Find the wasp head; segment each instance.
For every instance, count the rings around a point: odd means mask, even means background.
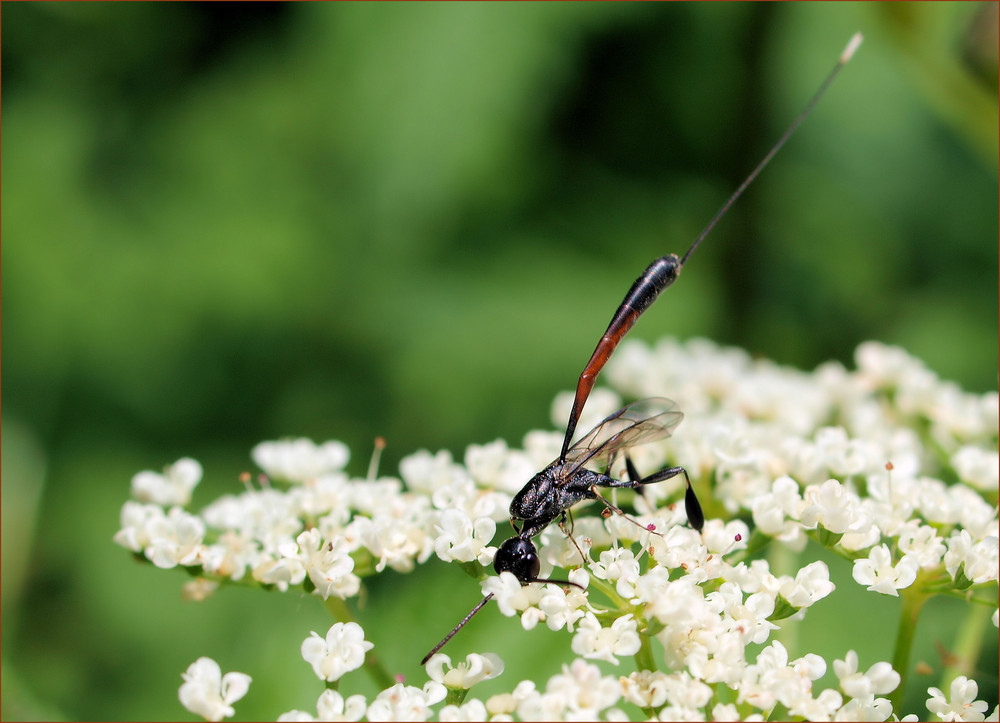
[[[531,540],[519,537],[512,537],[504,542],[498,550],[494,559],[494,569],[499,574],[505,571],[511,572],[523,585],[537,580],[540,569],[540,561],[535,547]]]

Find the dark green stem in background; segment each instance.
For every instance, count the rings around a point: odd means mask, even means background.
[[[987,638],[986,628],[989,623],[991,612],[990,608],[982,605],[969,605],[956,639],[952,647],[954,662],[948,665],[943,672],[939,688],[944,691],[949,690],[952,681],[960,675],[970,676],[974,673],[976,664],[979,659],[983,644]]]

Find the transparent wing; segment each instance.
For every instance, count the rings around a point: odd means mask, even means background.
[[[574,471],[589,462],[605,462],[621,450],[668,437],[682,420],[683,414],[675,402],[664,398],[649,398],[632,403],[608,416],[567,450],[566,461],[571,465],[567,472],[567,480]]]

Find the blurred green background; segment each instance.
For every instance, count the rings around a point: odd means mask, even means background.
[[[312,711],[321,687],[298,654],[301,639],[331,624],[317,599],[228,589],[201,606],[179,600],[184,576],[137,564],[111,541],[132,474],[192,455],[206,466],[197,506],[232,488],[256,441],[288,435],[344,439],[354,452],[350,471],[363,475],[375,435],[388,439],[382,471],[394,475],[399,458],[420,448],[461,450],[502,436],[516,445],[528,429],[547,426],[554,393],[571,387],[629,284],[656,255],[683,251],[810,97],[855,30],[866,42],[810,119],[692,258],[683,277],[638,324],[634,337],[702,336],[806,369],[832,357],[850,364],[854,347],[870,338],[901,345],[971,391],[996,390],[998,366],[997,4],[83,4],[3,4],[3,468],[3,718],[159,719],[183,716],[176,695],[182,670],[203,653],[256,678],[238,718],[271,718],[292,706]],[[358,616],[389,669],[422,686],[418,658],[479,599],[477,585],[434,559],[410,576],[386,573],[372,581]],[[801,628],[798,654],[860,651],[862,668],[889,657],[899,601],[855,594],[859,608],[817,609]],[[493,610],[480,616],[452,655],[489,648],[506,656],[509,669],[492,690],[509,689],[522,677],[554,675],[570,638],[540,630],[528,634]],[[948,646],[958,612],[930,607],[915,656],[940,670],[935,643]],[[858,592],[842,562],[831,560],[836,580]],[[911,712],[937,677],[916,680]],[[341,690],[374,692],[359,672]]]

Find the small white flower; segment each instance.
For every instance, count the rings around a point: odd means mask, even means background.
[[[405,516],[401,516],[392,511],[381,513],[374,518],[362,517],[355,517],[345,531],[345,536],[359,540],[363,546],[367,548],[378,561],[375,567],[376,572],[382,572],[387,566],[399,572],[410,572],[414,569],[416,560],[422,562],[428,558],[433,550],[433,538],[426,532],[429,527],[421,510],[418,501],[413,499],[413,509]]]
[[[638,652],[641,646],[636,622],[631,614],[616,619],[610,628],[603,628],[594,614],[588,612],[580,622],[572,642],[572,651],[586,659],[597,659],[618,664],[617,656],[631,656]]]
[[[526,482],[538,469],[529,456],[521,451],[508,449],[507,442],[499,439],[487,445],[471,445],[467,448],[464,460],[465,466],[472,478],[479,486],[498,489],[513,494],[520,490]]]
[[[953,534],[947,541],[948,550],[944,556],[945,567],[950,575],[956,580],[960,567],[965,577],[975,585],[997,579],[1000,560],[998,553],[998,537],[991,536],[974,543],[968,531],[962,530]]]
[[[467,690],[478,683],[495,678],[502,674],[504,667],[503,661],[496,654],[488,653],[482,655],[473,653],[466,656],[466,660],[452,667],[450,657],[439,653],[431,658],[426,667],[428,676],[433,680],[444,685],[450,689],[458,690],[462,689]]]
[[[641,708],[660,708],[667,700],[667,685],[668,675],[660,671],[652,671],[645,670],[632,672],[629,676],[621,678],[623,696],[626,701]]]
[[[801,525],[791,519],[782,507],[770,493],[753,497],[751,509],[754,523],[757,529],[764,534],[774,537],[788,544],[798,543],[804,547],[805,541]]]
[[[166,468],[163,474],[146,471],[140,472],[131,479],[131,495],[140,502],[147,502],[165,506],[185,506],[190,503],[192,491],[201,480],[203,472],[201,465],[195,460],[190,458],[183,458]]]
[[[544,615],[546,624],[551,630],[559,630],[566,627],[569,632],[573,632],[576,622],[584,616],[587,603],[587,596],[585,592],[574,586],[561,586],[553,584],[546,584],[541,598],[538,603],[538,607]],[[569,580],[585,588],[589,585],[589,575],[584,569],[576,569],[569,572]]]
[[[447,705],[441,708],[438,714],[438,720],[443,721],[452,721],[456,722],[465,721],[473,721],[502,720],[495,717],[490,717],[485,704],[481,701],[477,699],[471,699],[461,705]]]
[[[430,681],[421,689],[399,683],[379,693],[369,706],[367,712],[368,721],[427,721],[432,715],[431,707],[445,698],[447,691],[443,685],[434,681]]]
[[[746,648],[750,638],[739,629],[739,624],[735,625],[733,631],[719,631],[716,622],[707,617],[701,627],[690,631],[689,635],[692,639],[687,645],[686,654],[683,659],[686,663],[691,674],[707,683],[724,683],[732,688],[736,688],[747,667],[746,658]],[[668,651],[671,660],[681,657],[675,651]],[[678,634],[684,634],[682,629],[673,631]],[[680,644],[684,644],[683,637]]]
[[[522,613],[522,626],[526,629],[531,629],[539,620],[544,619],[544,614],[537,606],[544,592],[543,586],[536,584],[522,586],[513,573],[506,571],[495,577],[488,577],[482,584],[481,588],[484,595],[493,594],[501,614],[510,617]]]
[[[745,717],[741,716],[739,711],[733,703],[727,704],[717,703],[712,709],[708,720],[719,722],[735,722],[743,721],[748,723],[753,722],[765,720],[761,714],[752,714]]]
[[[915,480],[915,505],[927,522],[952,525],[959,522],[961,511],[954,501],[949,493],[949,487],[940,480],[924,477]]]
[[[271,552],[281,543],[289,542],[304,528],[297,509],[293,506],[288,495],[276,489],[249,490],[239,495],[223,495],[203,509],[201,516],[210,527],[239,532],[259,542],[265,551]]]
[[[858,370],[858,375],[873,389],[894,388],[909,370],[922,369],[920,362],[909,355],[902,348],[885,344],[880,342],[868,341],[859,345],[855,352],[855,360]]]
[[[744,591],[749,593],[760,592],[768,592],[777,595],[782,586],[788,583],[788,578],[780,579],[771,573],[767,560],[753,560],[748,566],[744,561],[724,571],[723,580],[734,582]],[[808,577],[819,576],[810,565],[803,569],[809,569],[810,573]]]
[[[694,678],[686,671],[666,675],[664,686],[667,699],[673,706],[690,711],[701,711],[710,701],[713,695],[713,690],[702,681]],[[704,719],[704,714],[700,713],[699,720]],[[662,721],[669,719],[661,716]]]
[[[611,545],[613,541],[608,531],[610,519],[606,521],[599,516],[580,518],[574,521],[573,539],[566,535],[555,525],[551,525],[537,538],[540,544],[539,553],[543,567],[548,566],[555,568],[574,568],[592,562],[589,555],[591,548]]]
[[[814,698],[807,694],[801,696],[800,700],[789,706],[789,713],[811,721],[830,720],[836,711],[842,707],[843,699],[839,692],[831,689],[827,689],[820,692],[818,696]]]
[[[358,593],[360,586],[360,578],[353,573],[354,562],[349,553],[348,544],[343,537],[339,536],[332,540],[323,540],[318,529],[314,528],[302,533],[295,539],[300,551],[299,556],[311,581],[315,586],[315,592],[324,599],[334,596],[345,599]]]
[[[346,700],[336,691],[329,689],[322,692],[317,702],[317,717],[324,721],[359,721],[365,716],[367,705],[363,695],[357,694],[349,696]]]
[[[114,536],[114,542],[134,552],[141,552],[151,543],[150,532],[155,528],[159,528],[166,516],[162,508],[154,504],[144,504],[130,500],[123,505],[120,515],[121,528]]]
[[[834,660],[833,669],[840,682],[840,687],[846,695],[852,698],[864,698],[880,694],[888,694],[897,688],[900,682],[900,675],[886,662],[878,662],[871,666],[866,673],[858,673],[858,656],[854,650],[848,650],[844,660]]]
[[[184,681],[179,690],[179,700],[187,710],[201,716],[209,721],[219,721],[224,718],[233,716],[235,712],[231,704],[245,696],[252,680],[250,676],[243,673],[233,672],[222,675],[220,666],[212,658],[202,657],[190,665],[182,677]]]
[[[950,685],[950,703],[942,691],[934,686],[927,689],[931,697],[926,703],[928,710],[935,714],[943,721],[983,721],[989,705],[984,701],[977,701],[978,689],[978,684],[964,676],[958,676]]]
[[[279,551],[276,551],[277,557],[262,555],[251,571],[253,579],[268,585],[273,585],[279,590],[283,592],[302,583],[306,576],[305,566],[299,558],[294,541],[280,547]]]
[[[314,632],[301,645],[301,656],[312,666],[315,673],[320,679],[330,682],[338,680],[345,673],[358,668],[364,663],[366,653],[373,648],[374,644],[364,639],[364,631],[358,623],[335,623],[328,631],[325,639]]]
[[[811,719],[822,719],[832,717],[833,711],[840,707],[842,699],[837,691],[826,691],[817,699],[812,698],[813,682],[821,677],[826,671],[825,661],[812,653],[789,663],[787,651],[780,642],[775,641],[759,653],[755,663],[747,666],[739,683],[738,702],[747,702],[761,710],[771,710],[777,702],[782,703],[792,714]]]
[[[528,704],[531,696],[521,692],[527,698],[518,708],[518,714],[522,720],[554,720],[561,719],[585,721],[599,719],[600,713],[616,703],[621,696],[621,688],[616,676],[604,676],[596,665],[577,659],[569,665],[563,665],[561,673],[550,678],[546,685],[545,693],[537,701],[534,714]],[[539,715],[545,711],[558,713],[554,716]],[[515,688],[515,697],[519,694]]]
[[[317,714],[315,718],[310,714],[303,711],[294,710],[280,715],[278,721],[292,723],[299,721],[305,722],[318,721],[360,721],[365,715],[367,706],[364,696],[359,694],[350,696],[345,700],[338,692],[331,689],[327,689],[322,692],[317,701]]]
[[[868,590],[894,596],[898,596],[897,590],[908,587],[915,581],[918,565],[911,557],[905,556],[894,566],[892,562],[892,557],[887,545],[883,544],[871,549],[868,558],[855,559],[852,574],[855,581],[862,585],[866,585]]]
[[[306,480],[303,484],[290,487],[285,494],[292,508],[297,510],[301,516],[312,518],[323,518],[323,524],[330,524],[339,528],[346,524],[350,518],[352,502],[356,491],[370,484],[378,484],[381,480],[352,481],[343,473],[338,472],[325,474]]]
[[[794,579],[784,578],[780,590],[781,596],[792,606],[800,609],[808,607],[833,592],[836,586],[830,581],[829,568],[821,561],[816,561],[799,570]]]
[[[886,698],[876,698],[873,694],[863,696],[851,699],[835,712],[832,720],[849,722],[856,721],[866,721],[876,722],[888,720],[892,714],[892,704]],[[917,721],[915,714],[911,720]],[[907,721],[908,717],[900,720]]]
[[[436,525],[439,535],[434,541],[434,549],[439,558],[446,561],[470,562],[477,559],[483,565],[490,564],[498,548],[488,545],[496,531],[496,523],[488,517],[480,517],[473,522],[465,512],[459,509],[447,509],[441,515],[440,522]]]
[[[700,561],[704,559],[707,552],[702,543],[701,535],[696,531],[688,527],[674,526],[661,536],[651,536],[649,543],[652,556],[659,566],[668,570],[677,568],[692,569],[697,568]]]
[[[202,542],[206,531],[204,523],[201,518],[189,514],[179,507],[173,507],[166,516],[152,521],[147,529],[149,542],[144,551],[145,556],[158,567],[168,569],[179,565],[188,566],[198,564],[199,556],[203,549]]]
[[[989,537],[997,537],[1000,532],[998,528],[997,507],[989,503],[983,498],[982,494],[963,484],[955,484],[948,487],[948,496],[951,503],[957,510],[958,522],[967,531],[974,540],[982,540]]]
[[[277,719],[281,723],[312,723],[317,720],[314,716],[304,711],[293,709],[293,710],[280,714]]]
[[[616,583],[616,590],[618,595],[626,599],[630,599],[636,595],[634,585],[640,575],[640,566],[632,550],[627,548],[613,548],[600,554],[600,560],[591,566],[593,573],[596,577]]]
[[[408,489],[419,492],[431,493],[438,489],[469,478],[468,473],[459,465],[454,462],[451,453],[443,449],[433,456],[428,450],[421,450],[403,458],[399,464],[400,474]]]
[[[528,679],[517,684],[512,693],[504,693],[492,696],[486,701],[487,710],[493,720],[512,720],[511,716],[522,702],[538,694],[534,683]]]
[[[806,655],[790,663],[791,667],[811,681],[819,680],[826,673],[827,667],[826,661],[820,656],[815,654],[806,654]]]
[[[744,601],[734,600],[726,606],[724,611],[731,631],[739,634],[744,641],[762,644],[768,640],[771,631],[777,629],[777,625],[769,621],[768,617],[773,614],[775,606],[775,599],[771,594],[763,593],[753,593]],[[732,583],[724,583],[723,588],[731,585],[736,588]],[[738,598],[742,598],[742,591],[738,591]]]
[[[645,604],[645,615],[654,617],[669,628],[665,632],[675,629],[686,641],[689,637],[691,630],[699,628],[712,618],[717,622],[717,615],[708,609],[703,590],[692,576],[687,575],[671,581],[669,570],[658,565],[641,578],[637,587],[637,598],[632,602]],[[672,647],[664,641],[669,653]]]
[[[995,450],[989,450],[971,445],[967,445],[960,448],[951,458],[951,464],[961,480],[981,491],[996,491],[1000,485],[1000,457]]]
[[[305,482],[327,473],[342,470],[349,460],[349,450],[343,443],[335,440],[319,445],[306,438],[261,442],[253,448],[251,455],[255,463],[271,477],[292,482]]]
[[[216,543],[204,546],[201,555],[202,565],[206,572],[213,573],[222,577],[227,577],[235,581],[243,578],[248,570],[254,567],[259,561],[261,556],[260,543],[249,536],[245,531],[225,530],[218,538]]]
[[[921,568],[932,568],[937,566],[941,561],[946,551],[945,545],[933,527],[921,524],[915,520],[910,520],[898,530],[898,547],[906,555],[910,556]]]
[[[835,533],[845,533],[858,523],[857,500],[845,488],[841,483],[834,479],[829,479],[821,485],[811,485],[805,490],[804,499],[805,505],[800,517],[802,524],[807,528],[814,528],[821,524],[826,530]]]
[[[465,467],[474,480],[479,484],[485,486],[495,486],[500,478],[503,467],[509,452],[507,444],[503,439],[498,439],[493,442],[485,445],[469,445],[466,450],[464,459]]]

